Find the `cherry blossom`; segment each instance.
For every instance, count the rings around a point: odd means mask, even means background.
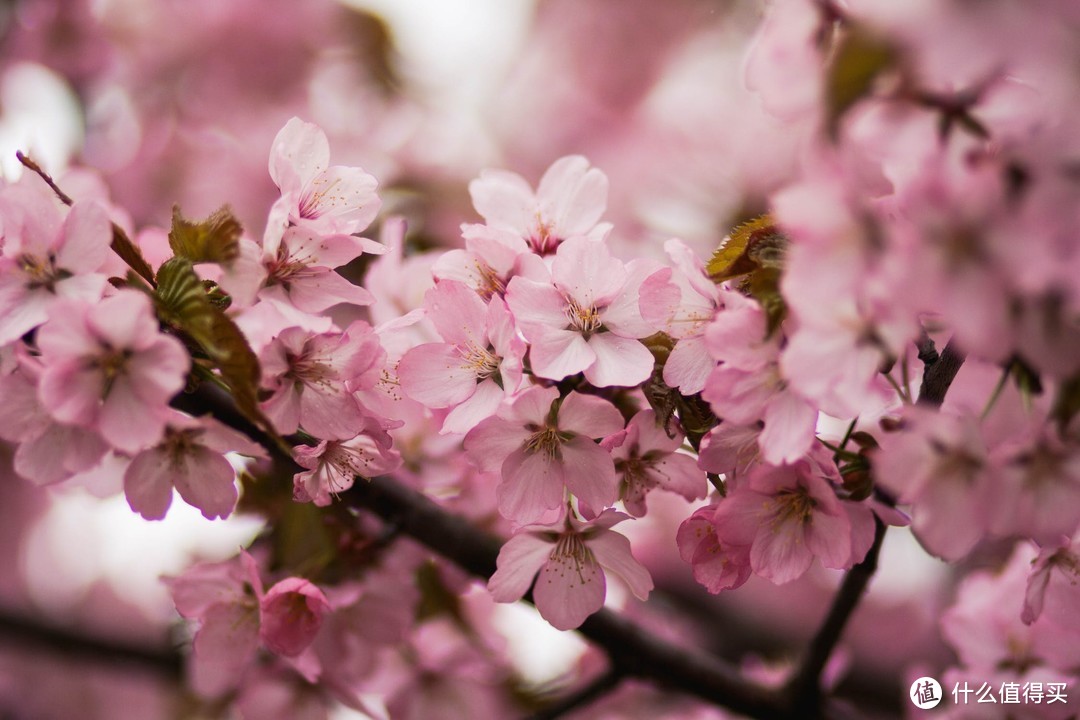
[[[465,436],[465,451],[483,471],[501,473],[502,480],[496,491],[500,513],[522,525],[548,519],[561,513],[567,490],[596,511],[612,505],[616,497],[616,474],[613,460],[609,452],[593,441],[623,430],[623,420],[617,409],[607,401],[598,397],[572,392],[562,399],[555,388],[533,387],[521,393],[495,416],[481,422]]]
[[[109,219],[102,207],[94,202],[79,202],[64,216],[50,192],[34,179],[27,178],[22,184],[8,187],[0,196],[0,208],[4,217],[2,253],[0,257],[0,345],[7,344],[46,321],[49,307],[55,298],[70,298],[93,302],[101,298],[106,286],[106,276],[100,272],[108,256],[111,231]]]
[[[188,355],[179,341],[160,332],[149,299],[140,292],[128,290],[119,292],[95,305],[74,301],[55,302],[49,312],[49,319],[38,332],[37,343],[42,353],[43,366],[38,392],[40,401],[50,415],[58,421],[95,430],[112,446],[127,452],[136,452],[159,441],[164,431],[168,414],[167,401],[183,388],[189,365]]]
[[[351,487],[357,477],[368,478],[390,472],[398,468],[401,462],[400,455],[391,448],[392,438],[374,419],[368,418],[363,431],[352,438],[344,440],[322,440],[315,447],[297,446],[293,451],[296,462],[306,470],[294,475],[294,499],[299,502],[312,502],[318,506],[328,505],[334,497]]]
[[[714,518],[718,538],[723,543],[750,548],[750,564],[754,572],[779,584],[790,582],[804,573],[817,556],[825,567],[842,568],[850,567],[863,558],[871,543],[874,527],[870,508],[838,499],[833,482],[839,478],[824,476],[819,464],[801,460],[793,465],[781,466],[760,465],[727,497],[719,503]]]
[[[370,326],[359,320],[342,333],[311,334],[299,328],[291,328],[282,332],[264,351],[261,358],[263,367],[263,384],[271,389],[271,395],[263,404],[263,408],[281,433],[292,433],[300,426],[316,437],[327,439],[348,439],[354,436],[366,417],[365,411],[353,394],[354,390],[374,386],[385,354]]]
[[[531,526],[524,528],[506,543],[499,553],[497,570],[487,584],[497,602],[514,602],[526,594],[536,578],[533,597],[540,614],[558,630],[574,629],[603,606],[606,590],[606,573],[610,572],[622,579],[637,598],[645,600],[654,586],[649,572],[633,557],[628,539],[609,528],[628,518],[624,514],[609,509],[588,524],[570,516],[561,527]]]
[[[522,276],[514,277],[508,286],[507,301],[521,331],[530,345],[529,357],[532,371],[540,377],[557,381],[581,371],[595,387],[632,386],[645,380],[652,372],[653,358],[647,348],[635,339],[651,334],[651,329],[641,318],[637,300],[637,288],[648,269],[647,264],[634,262],[628,269],[612,257],[604,244],[597,241],[574,238],[563,243],[555,254],[549,282],[541,282]]]
[[[421,344],[407,351],[398,363],[398,375],[404,393],[431,408],[453,408],[443,421],[443,432],[467,432],[479,422],[493,414],[503,400],[516,392],[522,380],[522,363],[525,347],[516,332],[511,315],[500,298],[492,297],[485,306],[481,298],[461,283],[444,279],[424,297],[427,315],[445,342]]]
[[[319,235],[350,235],[366,228],[376,216],[381,203],[375,192],[378,181],[360,168],[329,165],[329,143],[324,132],[317,126],[294,117],[279,132],[272,144],[269,167],[270,175],[282,194],[271,210],[263,245],[270,258],[278,257],[278,245],[286,228],[291,225],[299,226]]]
[[[474,205],[492,230],[510,232],[523,239],[533,253],[544,256],[554,253],[563,241],[572,237],[604,238],[610,230],[610,223],[597,223],[605,210],[608,188],[607,178],[601,171],[590,167],[587,160],[580,156],[568,156],[556,161],[543,176],[535,193],[522,177],[514,173],[498,170],[486,170],[468,186]]]
[[[162,442],[135,455],[124,473],[124,490],[131,509],[150,521],[164,518],[172,500],[172,491],[174,487],[188,504],[200,509],[206,519],[223,518],[231,514],[236,502],[235,471],[223,453],[238,452],[254,457],[266,456],[263,449],[232,429],[208,418],[197,420],[177,413],[169,419]]]
[[[707,485],[694,457],[676,451],[683,443],[684,437],[680,432],[670,437],[658,424],[655,413],[651,410],[643,410],[631,418],[622,436],[614,436],[606,444],[615,445],[611,452],[620,481],[620,497],[627,512],[635,518],[646,514],[646,496],[652,490],[657,488],[678,494],[690,501],[703,499]]]
[[[665,243],[665,250],[675,267],[664,268],[649,276],[642,285],[639,302],[643,319],[657,329],[676,339],[676,343],[664,365],[663,378],[667,385],[679,388],[684,395],[692,395],[702,390],[709,372],[714,368],[715,362],[704,342],[705,328],[715,314],[720,302],[720,291],[716,284],[706,276],[702,262],[684,242],[673,238]]]

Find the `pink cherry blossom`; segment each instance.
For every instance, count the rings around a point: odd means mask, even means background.
[[[873,466],[877,481],[901,503],[911,503],[912,530],[926,549],[936,555],[951,560],[962,558],[985,536],[997,511],[992,488],[994,484],[985,440],[977,418],[913,407],[905,411],[903,432],[881,434],[881,450],[873,455]]]
[[[636,414],[629,422],[619,444],[610,451],[620,480],[620,495],[627,512],[635,518],[646,514],[646,496],[652,490],[657,488],[678,494],[690,501],[703,499],[707,490],[704,475],[691,455],[675,452],[683,444],[684,436],[678,432],[672,438],[658,425],[655,413],[651,410],[645,410]]]
[[[225,452],[239,452],[254,457],[264,457],[266,452],[239,433],[209,418],[198,420],[178,414],[169,419],[162,442],[135,455],[124,473],[124,491],[131,509],[150,521],[164,518],[172,500],[173,487],[189,505],[199,508],[206,519],[223,518],[231,514],[237,499],[234,469],[224,456]]]
[[[4,218],[2,252],[0,256],[0,346],[9,343],[46,321],[49,307],[56,298],[68,298],[94,302],[100,299],[106,287],[106,276],[100,271],[110,255],[111,225],[105,210],[96,202],[79,202],[64,214],[51,192],[36,178],[27,177],[20,184],[8,187],[0,195],[0,213]]]
[[[536,578],[533,599],[542,617],[559,630],[574,629],[603,606],[606,593],[606,573],[610,572],[621,578],[637,598],[645,600],[654,586],[648,570],[633,557],[629,539],[609,528],[628,518],[624,514],[608,509],[589,524],[570,516],[561,527],[530,526],[519,531],[501,548],[497,561],[497,569],[487,584],[497,602],[513,602],[524,596]]]
[[[872,541],[874,525],[869,507],[839,500],[833,483],[840,478],[833,467],[833,477],[826,477],[809,461],[801,460],[793,465],[781,466],[761,465],[751,471],[745,483],[741,483],[719,503],[714,520],[720,542],[750,547],[750,563],[754,572],[779,584],[794,580],[807,570],[816,556],[827,567],[847,569],[863,558]]]
[[[202,696],[210,698],[218,697],[237,687],[252,661],[259,645],[259,596],[263,591],[255,560],[246,552],[239,557],[219,563],[203,563],[192,566],[180,576],[166,579],[180,616],[200,622],[193,643],[193,654],[191,670],[193,688]]]
[[[1045,614],[1046,621],[1080,635],[1080,620],[1076,616],[1076,608],[1080,598],[1080,555],[1077,551],[1077,542],[1064,536],[1057,542],[1041,549],[1035,559],[1030,562],[1031,570],[1027,580],[1021,619],[1029,626]]]
[[[350,235],[361,231],[369,225],[376,215],[381,204],[376,192],[377,180],[358,167],[329,166],[329,144],[324,132],[317,126],[294,117],[288,121],[275,138],[272,145],[269,166],[270,175],[282,194],[271,210],[263,245],[270,256],[276,257],[282,234],[291,225],[303,227],[319,235]]]
[[[706,378],[715,365],[715,360],[710,354],[704,340],[705,328],[715,315],[721,301],[719,288],[705,273],[703,263],[685,243],[674,238],[665,242],[665,250],[675,267],[664,268],[648,277],[641,287],[639,302],[643,319],[656,329],[677,340],[664,366],[663,379],[669,387],[678,388],[685,396],[699,393],[704,386]]]
[[[294,448],[293,453],[296,463],[307,470],[294,475],[294,499],[299,502],[312,502],[319,507],[329,505],[332,499],[352,486],[357,477],[369,478],[391,472],[400,466],[402,457],[391,447],[392,439],[385,429],[371,418],[365,418],[362,432],[348,440],[323,440],[313,447],[300,445]]]
[[[569,156],[556,160],[543,176],[535,193],[521,175],[501,170],[486,170],[468,186],[476,209],[492,229],[511,232],[525,241],[534,253],[543,256],[553,254],[564,240],[573,237],[604,238],[610,230],[610,223],[598,223],[606,207],[608,184],[606,176],[596,168],[590,168],[587,160],[580,156]]]
[[[40,361],[28,355],[19,358],[19,366],[9,374],[0,376],[0,438],[17,443],[13,459],[15,472],[35,484],[43,485],[61,482],[96,465],[110,448],[95,431],[83,427],[57,422],[46,410],[39,400],[37,387],[41,371]]]
[[[516,332],[511,315],[500,298],[492,297],[486,305],[478,295],[461,283],[444,279],[424,297],[426,314],[445,342],[423,344],[408,350],[398,363],[398,377],[405,394],[430,408],[453,408],[443,422],[443,432],[467,432],[479,422],[493,414],[503,400],[516,392],[522,381],[522,363],[525,347]]]
[[[714,595],[726,589],[737,589],[747,581],[752,573],[750,558],[750,545],[734,545],[720,540],[717,532],[715,518],[717,505],[710,505],[698,509],[678,527],[676,540],[681,558],[691,565],[694,579]]]
[[[779,332],[768,338],[764,310],[756,302],[737,293],[724,293],[726,307],[705,330],[705,343],[710,353],[719,363],[707,378],[702,394],[718,417],[725,421],[745,426],[762,423],[764,428],[758,438],[761,454],[765,461],[776,464],[796,461],[809,450],[814,440],[818,414],[817,409],[784,380],[779,362],[782,338]]]
[[[352,261],[363,252],[380,253],[386,251],[383,246],[372,241],[343,234],[321,235],[310,228],[301,226],[286,229],[273,254],[267,254],[261,259],[266,280],[258,296],[309,313],[319,313],[338,303],[370,304],[375,300],[368,290],[347,280],[332,269]]]
[[[557,381],[581,371],[592,385],[599,387],[632,386],[644,381],[652,373],[653,355],[636,339],[652,333],[651,327],[642,320],[638,306],[638,288],[651,267],[649,263],[634,260],[629,269],[612,257],[604,244],[597,241],[575,238],[561,244],[552,265],[550,282],[541,282],[522,276],[515,277],[508,286],[507,302],[522,333],[530,345],[529,355],[532,371],[540,377]]]
[[[291,328],[282,332],[262,353],[263,385],[271,390],[271,395],[261,406],[281,434],[293,433],[300,426],[315,437],[326,439],[351,439],[363,425],[366,413],[353,393],[356,389],[372,387],[377,381],[385,356],[377,337],[367,323],[358,320],[343,333],[311,334],[299,328]]]
[[[572,392],[561,400],[555,388],[533,387],[523,392],[495,416],[481,422],[465,436],[465,448],[473,462],[485,472],[501,472],[502,481],[496,490],[500,513],[522,525],[559,516],[565,503],[566,489],[595,511],[610,506],[616,499],[616,474],[611,454],[592,440],[619,432],[623,427],[623,418],[611,403],[598,397]]]
[[[296,577],[289,577],[275,584],[259,600],[260,620],[259,637],[269,650],[286,657],[294,657],[300,654],[312,643],[330,606],[325,594],[309,581]]]
[[[186,352],[178,340],[160,332],[148,297],[139,291],[123,290],[95,305],[72,301],[56,302],[49,311],[49,320],[38,332],[37,343],[42,353],[43,368],[38,393],[43,406],[58,421],[96,430],[112,446],[126,452],[137,452],[161,440],[169,413],[168,402],[184,385],[190,362]]]

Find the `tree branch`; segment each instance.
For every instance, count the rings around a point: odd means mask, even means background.
[[[603,609],[587,619],[577,631],[606,651],[616,672],[624,676],[633,676],[682,692],[760,720],[778,720],[789,716],[778,692],[741,677],[737,670],[721,660],[696,649],[673,645],[611,611]],[[477,528],[469,521],[445,510],[429,498],[390,477],[357,482],[341,497],[352,506],[372,513],[475,576],[487,580],[494,572],[502,541]],[[284,454],[273,440],[238,413],[227,395],[214,386],[203,384],[194,391],[176,397],[173,406],[194,414],[210,414],[218,420],[233,427],[264,447],[275,461],[296,472],[301,469]]]
[[[966,353],[958,348],[954,338],[949,340],[944,349],[934,362],[926,364],[917,404],[938,407],[942,404],[948,389],[966,358]],[[924,346],[920,345],[920,359],[924,354]]]
[[[0,611],[0,635],[4,640],[4,645],[12,645],[35,649],[79,661],[136,667],[152,671],[178,681],[183,676],[183,658],[179,652],[171,648],[151,648],[121,643],[76,632],[72,630],[42,623],[40,620]]]
[[[886,528],[883,522],[875,516],[875,538],[864,559],[848,571],[828,613],[825,620],[812,640],[802,662],[787,684],[787,691],[791,694],[793,707],[817,707],[821,697],[820,676],[829,658],[834,650],[878,565],[878,559]]]

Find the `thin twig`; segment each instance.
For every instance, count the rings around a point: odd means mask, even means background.
[[[596,700],[614,690],[622,680],[622,675],[613,667],[584,686],[529,716],[527,720],[556,720],[569,713],[587,706]]]

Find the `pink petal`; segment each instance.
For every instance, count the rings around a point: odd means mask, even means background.
[[[582,308],[609,304],[624,287],[627,277],[624,265],[610,254],[605,243],[581,238],[571,238],[560,245],[552,265],[552,275],[555,286],[567,297],[573,298]]]
[[[784,391],[775,395],[765,408],[765,427],[759,438],[759,442],[764,459],[771,464],[794,463],[808,452],[814,442],[818,413],[815,408],[792,391]]]
[[[536,606],[541,615],[556,629],[567,630],[579,627],[588,616],[598,611],[603,605],[606,592],[606,583],[604,575],[592,553],[586,550],[582,556],[559,555],[551,557],[540,571],[533,593]]]
[[[200,695],[210,698],[217,697],[238,686],[246,669],[252,660],[258,645],[258,614],[255,607],[230,603],[220,603],[210,607],[202,619],[202,626],[194,638],[193,649],[192,685]]]
[[[478,178],[469,183],[469,191],[473,205],[490,226],[521,232],[525,230],[533,220],[535,205],[532,189],[526,181],[518,175],[510,172],[497,170],[483,170]]]
[[[97,271],[104,264],[109,255],[109,247],[112,237],[111,223],[106,212],[96,201],[83,201],[75,204],[71,209],[64,223],[63,230],[63,238],[56,251],[56,263],[58,267],[81,273]]]
[[[324,132],[316,124],[304,122],[293,116],[278,133],[271,146],[269,165],[269,173],[275,184],[284,191],[294,189],[298,192],[301,186],[328,166],[330,150],[328,141]]]
[[[646,600],[654,585],[650,574],[646,568],[633,557],[629,540],[620,533],[612,531],[602,531],[587,541],[589,547],[602,567],[616,574],[625,582],[635,597],[642,601]]]
[[[533,335],[539,334],[548,329],[560,330],[569,324],[565,313],[567,304],[561,292],[549,283],[536,281],[517,275],[510,282],[507,289],[506,300],[518,326],[531,342]]]
[[[299,199],[299,216],[296,221],[306,220],[315,228],[325,233],[339,233],[347,235],[362,231],[374,220],[382,203],[376,194],[377,180],[359,167],[332,166],[317,174],[304,188]]]
[[[578,436],[562,444],[562,465],[565,469],[565,484],[570,491],[595,511],[612,505],[616,499],[617,487],[617,479],[612,458],[608,452],[587,438]]]
[[[160,408],[149,406],[136,392],[131,379],[126,376],[118,376],[114,381],[100,410],[98,428],[103,438],[114,447],[127,453],[133,453],[156,444],[162,437],[165,426],[164,414],[164,402]]]
[[[566,330],[545,330],[532,335],[529,356],[532,370],[537,376],[552,380],[559,380],[587,369],[595,363],[596,355],[588,342],[578,333]]]
[[[229,516],[236,504],[238,495],[235,483],[235,471],[229,462],[220,454],[202,447],[195,447],[183,459],[183,464],[179,466],[173,478],[173,482],[180,495],[188,504],[200,509],[206,519],[224,518]]]
[[[716,362],[710,354],[702,336],[694,336],[679,340],[666,361],[663,372],[663,379],[668,386],[680,389],[685,396],[701,392],[704,388],[709,375],[716,366]]]
[[[612,403],[602,398],[571,391],[564,400],[559,410],[557,421],[559,430],[591,438],[599,438],[611,435],[623,429],[624,423],[622,415]]]
[[[446,433],[466,433],[482,421],[496,413],[505,395],[504,390],[497,385],[494,381],[489,378],[475,386],[475,391],[471,397],[461,403],[450,412],[443,421],[441,432]]]
[[[462,346],[474,345],[482,348],[486,347],[485,332],[487,309],[482,299],[472,290],[464,284],[450,280],[443,280],[425,294],[424,304],[428,318],[432,321],[443,340],[452,344]]]
[[[652,374],[654,359],[650,351],[637,340],[619,337],[611,333],[598,333],[589,339],[588,346],[595,354],[596,362],[584,370],[586,379],[596,387],[608,387],[613,386],[632,387],[645,381]]]
[[[106,298],[88,311],[86,318],[87,325],[96,336],[107,343],[115,350],[126,349],[142,349],[160,334],[150,301],[146,295],[134,290],[119,292],[113,296]]]
[[[314,270],[309,273],[291,280],[287,292],[283,294],[300,310],[307,313],[320,313],[336,305],[344,303],[362,306],[374,303],[374,298],[368,290],[349,281],[333,270],[326,269],[321,271]]]
[[[124,490],[127,501],[132,510],[148,520],[159,520],[164,518],[172,502],[173,481],[176,474],[168,454],[158,447],[137,454],[126,470],[124,476]]]
[[[100,369],[86,366],[78,360],[66,360],[46,366],[43,370],[38,388],[38,395],[42,405],[52,417],[61,422],[89,427],[97,420],[105,383],[104,375]]]
[[[519,449],[509,455],[502,465],[502,481],[496,489],[496,494],[499,511],[505,517],[523,525],[540,521],[552,510],[560,507],[565,500],[565,479],[563,463],[542,452],[534,453]]]
[[[553,548],[553,543],[531,532],[519,532],[504,544],[500,550],[497,560],[497,569],[488,582],[488,587],[495,602],[511,602],[521,599],[528,590],[537,574],[546,562]]]
[[[443,343],[429,343],[412,348],[400,360],[398,366],[398,377],[405,395],[430,408],[440,408],[451,407],[466,400],[473,395],[477,387],[477,372],[467,364],[456,347]]]
[[[492,417],[481,422],[468,433],[464,439],[464,447],[471,460],[484,472],[499,471],[505,459],[512,453],[521,449],[530,432],[516,423],[511,422],[499,417]]]
[[[606,209],[608,182],[606,175],[597,168],[590,168],[587,158],[575,155],[561,158],[552,164],[541,179],[537,191],[537,201],[544,216],[551,219],[562,236],[567,237],[586,233],[594,227]]]
[[[269,589],[260,601],[260,637],[271,651],[287,657],[296,657],[310,645],[321,626],[323,618],[330,608],[327,598],[319,588],[307,580],[291,576],[279,582]]]

